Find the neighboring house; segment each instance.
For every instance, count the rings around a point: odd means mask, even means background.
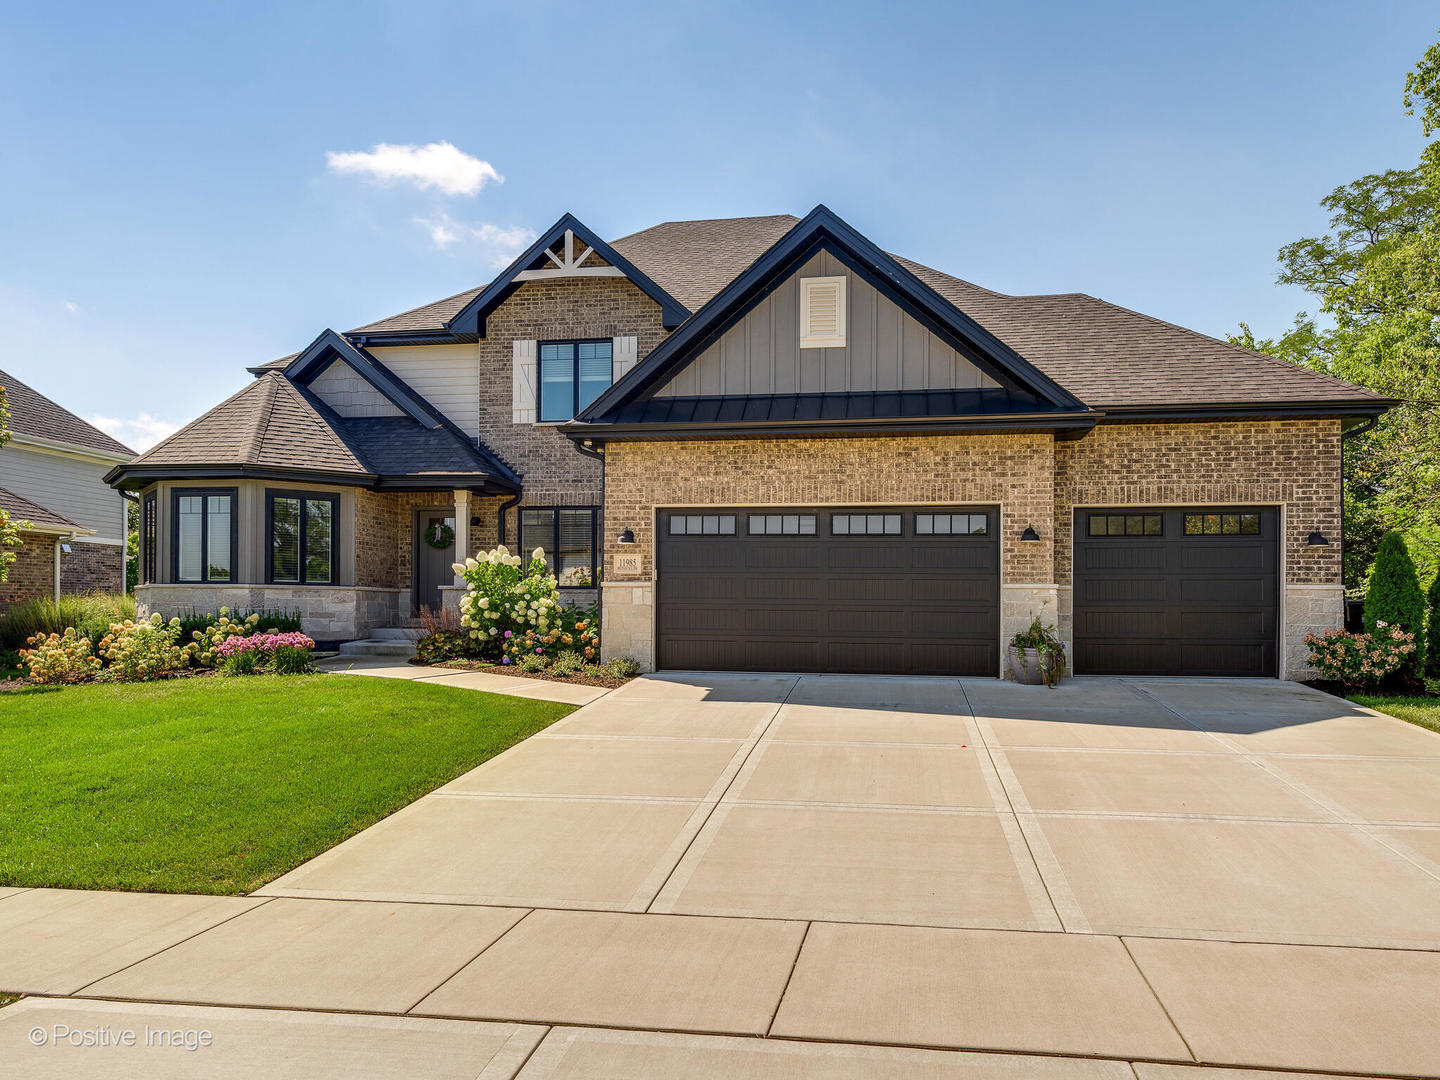
[[[4,387],[10,412],[10,442],[0,449],[0,505],[14,521],[30,523],[22,532],[20,549],[6,581],[0,583],[0,607],[38,595],[58,596],[62,593],[124,592],[125,583],[126,500],[104,482],[106,472],[135,456],[133,451],[7,373],[0,370],[0,387]]]
[[[602,602],[605,653],[633,655],[645,668],[1001,674],[1005,641],[1037,614],[1058,625],[1080,673],[1304,676],[1304,634],[1341,625],[1341,438],[1392,403],[1368,391],[1082,295],[1004,296],[886,253],[822,206],[808,215],[666,223],[608,244],[568,214],[489,284],[341,335],[327,330],[302,352],[258,368],[252,385],[107,478],[143,498],[142,605],[163,611],[220,605],[301,607],[310,632],[325,639],[360,636],[455,595],[450,562],[498,542],[550,552],[568,596]]]

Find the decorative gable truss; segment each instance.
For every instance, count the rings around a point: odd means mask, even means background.
[[[563,243],[545,247],[544,254],[553,265],[546,265],[518,272],[513,279],[518,282],[580,277],[626,277],[625,272],[618,267],[610,265],[597,256],[589,266],[585,265],[595,254],[594,247],[587,244],[577,257],[575,232],[573,228],[566,228],[563,233]],[[554,249],[555,245],[561,248],[558,254]]]

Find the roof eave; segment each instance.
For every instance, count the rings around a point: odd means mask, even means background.
[[[285,482],[330,484],[379,490],[408,490],[481,489],[499,494],[514,494],[521,486],[506,477],[484,472],[419,474],[354,473],[332,470],[314,470],[256,465],[221,464],[186,464],[182,465],[163,465],[119,466],[106,474],[104,480],[109,486],[122,490],[134,490],[159,481],[174,481],[259,479]]]
[[[1094,427],[1106,414],[1094,410],[982,416],[969,415],[932,417],[739,422],[614,424],[590,422],[573,422],[560,426],[560,431],[576,442],[602,444],[611,440],[633,441],[654,439],[796,437],[831,435],[940,434],[978,434],[1008,432],[1084,432]]]
[[[1291,401],[1252,401],[1246,402],[1123,406],[1104,406],[1105,420],[1112,422],[1133,422],[1149,420],[1186,420],[1261,418],[1340,417],[1376,417],[1402,402],[1389,398],[1374,399]]]

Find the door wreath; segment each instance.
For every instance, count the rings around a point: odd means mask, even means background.
[[[454,529],[443,522],[435,522],[430,525],[424,533],[423,538],[427,545],[438,550],[444,550],[450,546],[454,538]]]

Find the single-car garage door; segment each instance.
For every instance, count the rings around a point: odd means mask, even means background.
[[[999,596],[998,512],[993,508],[794,508],[663,510],[657,516],[657,665],[664,669],[975,675],[997,675]]]
[[[1279,571],[1278,512],[1269,508],[1088,509],[1076,511],[1074,541],[1074,666],[1076,673],[1101,675],[1276,676]]]

